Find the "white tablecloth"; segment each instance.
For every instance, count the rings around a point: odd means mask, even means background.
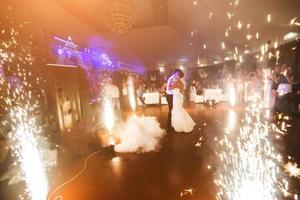
[[[205,89],[204,92],[204,101],[211,100],[216,100],[218,102],[221,100],[222,96],[222,89]]]
[[[164,105],[168,104],[165,96],[162,96],[161,99],[161,104]]]
[[[158,92],[154,92],[152,93],[144,93],[143,96],[145,99],[145,104],[159,104],[160,98],[160,93]]]
[[[204,101],[204,96],[202,95],[197,95],[196,93],[196,89],[195,87],[191,87],[190,94],[190,101],[194,102],[195,103],[203,103]]]

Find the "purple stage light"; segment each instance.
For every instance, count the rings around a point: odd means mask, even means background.
[[[64,54],[63,53],[63,49],[58,49],[57,53],[60,55]]]
[[[67,40],[58,37],[54,37],[54,39],[63,44],[61,44],[55,47],[55,51],[54,52],[59,56],[64,58],[65,59],[71,59],[75,56],[81,62],[77,65],[83,64],[88,65],[92,65],[94,68],[99,69],[101,68],[105,69],[114,70],[114,62],[112,58],[108,55],[104,53],[102,49],[92,49],[85,47],[81,47],[73,42],[71,38],[69,36]],[[64,63],[59,63],[62,64],[66,64]]]

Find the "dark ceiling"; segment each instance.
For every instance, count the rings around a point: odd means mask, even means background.
[[[168,0],[130,0],[137,11],[137,21],[134,28],[143,28],[153,26],[169,25],[177,31],[189,45],[191,50],[188,57],[194,60],[199,56],[202,61],[207,64],[214,61],[220,61],[227,57],[231,57],[233,53],[237,49],[241,52],[254,49],[267,42],[268,40],[281,42],[280,40],[285,33],[291,30],[297,29],[297,27],[289,25],[291,19],[297,17],[300,19],[300,0]],[[100,32],[109,32],[102,19],[99,10],[109,0],[75,0],[71,7],[68,1],[54,0],[58,4],[82,21]],[[158,62],[158,60],[152,60],[148,57],[147,64]],[[271,22],[267,21],[267,15],[271,15]],[[240,30],[237,26],[239,22],[243,25]],[[228,36],[225,35],[226,29]],[[257,33],[259,37],[256,39]]]
[[[299,30],[298,26],[289,24],[292,18],[298,17],[296,21],[300,22],[300,0],[190,0],[186,1],[178,0],[171,0],[169,3],[169,24],[189,40],[190,43],[193,47],[194,57],[198,55],[209,62],[216,60],[220,60],[232,55],[236,48],[241,52],[248,50],[258,49],[260,45],[264,44],[268,41],[281,43],[284,34],[293,30]],[[266,21],[269,14],[271,17],[271,22]],[[240,30],[237,26],[240,21],[242,26]],[[258,32],[259,38],[255,37]],[[225,35],[227,29],[228,36]],[[225,48],[221,44],[224,42]],[[205,44],[206,48],[202,48]]]
[[[222,61],[227,57],[232,58],[234,53],[242,54],[246,50],[252,51],[260,48],[260,46],[268,41],[282,43],[283,42],[283,35],[290,31],[299,31],[300,19],[300,0],[126,0],[133,6],[136,16],[136,21],[132,30],[122,35],[111,33],[110,29],[106,26],[103,14],[103,7],[112,0],[46,0],[48,1],[31,0],[33,5],[37,4],[37,8],[31,7],[36,16],[40,16],[41,21],[45,22],[45,26],[55,26],[55,30],[50,30],[55,33],[65,35],[70,32],[78,42],[78,38],[88,37],[88,30],[84,35],[85,28],[77,28],[73,26],[66,26],[67,22],[63,20],[63,16],[70,15],[98,33],[102,40],[111,44],[110,52],[123,59],[133,60],[142,65],[148,67],[157,66],[158,63],[167,63],[171,62],[175,63],[180,60],[185,60],[188,62],[195,63],[198,57],[203,64],[208,64],[218,61]],[[61,10],[55,10],[52,16],[53,20],[49,20],[49,13],[44,14],[50,4],[51,3]],[[290,24],[291,19],[295,19],[298,24]],[[267,15],[271,15],[271,22],[267,21]],[[239,21],[242,26],[238,28]],[[29,4],[22,1],[24,5]],[[225,35],[227,29],[228,36]],[[256,38],[257,33],[260,36]]]
[[[107,33],[110,31],[105,22],[105,17],[103,11],[106,5],[115,0],[73,0],[71,4],[69,0],[52,0],[58,5],[77,18],[84,23],[88,25],[100,33]],[[168,24],[168,5],[167,0],[126,0],[134,9],[135,15],[135,19],[134,28],[143,28],[147,27],[164,25]]]
[[[231,57],[238,49],[239,53],[249,50],[258,49],[260,45],[265,44],[268,40],[281,43],[283,35],[289,31],[294,30],[298,30],[299,26],[289,24],[292,18],[299,18],[295,21],[300,21],[300,0],[168,0],[128,0],[133,6],[136,12],[136,22],[133,29],[140,29],[151,27],[166,25],[175,30],[180,34],[183,40],[178,43],[184,43],[182,51],[188,52],[189,55],[183,55],[194,62],[198,57],[205,65],[215,61],[222,61],[226,57]],[[73,0],[71,5],[70,1],[62,0],[51,0],[84,23],[88,25],[101,34],[106,34],[110,32],[104,22],[102,11],[103,6],[112,0]],[[132,56],[139,56],[141,61],[144,65],[153,65],[164,60],[165,59],[156,53],[169,54],[161,50],[170,51],[170,47],[165,48],[161,43],[160,51],[157,51],[157,46],[151,51],[151,46],[146,45],[146,41],[144,46],[138,44],[139,48],[131,49]],[[140,36],[144,38],[149,37],[158,37],[157,42],[161,42],[162,38],[158,35]],[[174,43],[174,38],[179,37],[170,35],[162,39],[169,39]],[[122,36],[116,36],[118,43],[122,43]],[[267,15],[271,15],[271,22],[267,21]],[[127,35],[125,40],[135,40]],[[239,21],[242,26],[238,28]],[[180,59],[173,57],[174,61]],[[185,48],[189,45],[189,51]],[[147,51],[142,49],[149,47]],[[138,33],[133,35],[139,37]],[[138,39],[139,43],[144,42]],[[174,44],[178,50],[178,45]],[[123,48],[119,48],[119,53]],[[160,30],[164,31],[165,27]],[[124,45],[130,44],[125,42]],[[149,34],[153,33],[149,30]]]

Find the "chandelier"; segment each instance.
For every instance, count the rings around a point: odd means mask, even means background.
[[[104,8],[104,13],[106,25],[110,28],[112,32],[119,34],[122,34],[127,32],[132,28],[135,21],[135,16],[133,7],[128,3],[122,0],[123,1],[117,0],[113,0],[113,1],[107,4]]]

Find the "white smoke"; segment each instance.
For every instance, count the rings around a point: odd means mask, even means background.
[[[161,129],[159,123],[155,117],[139,116],[133,115],[128,118],[126,122],[122,124],[117,128],[116,132],[120,140],[119,144],[115,145],[114,149],[116,152],[129,153],[137,152],[138,153],[144,153],[156,150],[160,147],[160,140],[165,136],[165,130]]]

